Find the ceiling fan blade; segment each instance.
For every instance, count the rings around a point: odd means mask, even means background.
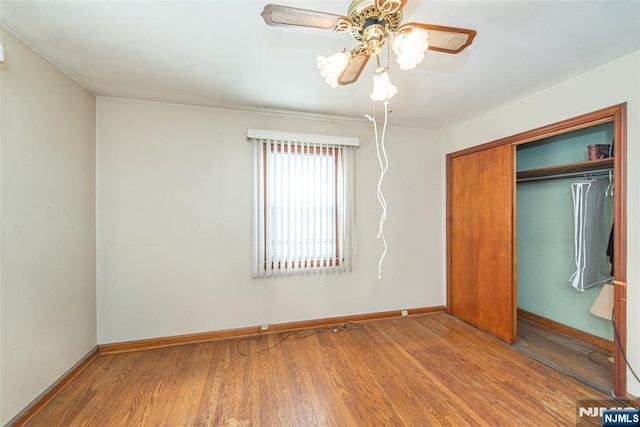
[[[352,50],[350,60],[345,70],[340,75],[337,82],[341,85],[347,85],[355,82],[359,77],[366,65],[370,57],[365,48],[361,47],[358,47]]]
[[[427,30],[429,35],[429,50],[431,50],[454,54],[459,53],[471,44],[476,35],[476,31],[474,30],[459,28],[434,25],[422,23],[408,23],[398,28],[397,32],[401,32],[406,29],[413,28],[421,28]]]
[[[347,31],[350,27],[351,21],[349,18],[343,16],[321,12],[279,5],[273,4],[267,4],[261,14],[266,24],[273,26],[302,27],[341,32]]]
[[[382,16],[390,15],[395,13],[399,11],[403,8],[407,1],[408,0],[375,0],[375,6],[378,11],[382,12]]]

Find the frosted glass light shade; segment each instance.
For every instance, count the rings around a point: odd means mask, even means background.
[[[317,66],[322,76],[329,85],[334,88],[338,86],[338,79],[341,74],[346,68],[349,62],[349,54],[345,51],[340,51],[329,57],[317,56]]]
[[[5,59],[4,48],[4,46],[1,42],[0,45],[0,63],[4,63]]]
[[[369,97],[374,101],[384,101],[391,98],[397,93],[397,89],[391,82],[388,75],[387,69],[379,65],[374,71],[373,78],[373,89]]]
[[[392,49],[396,56],[396,61],[402,70],[410,70],[416,67],[424,58],[429,46],[428,33],[426,30],[419,28],[413,28],[411,31],[397,34],[392,41]]]

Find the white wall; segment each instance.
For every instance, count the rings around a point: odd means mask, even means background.
[[[375,193],[379,173],[371,125],[363,118],[363,124],[306,119],[98,97],[97,114],[97,172],[98,343],[106,343],[258,325],[444,304],[444,281],[440,200],[443,173],[441,132],[390,128],[387,137],[390,165],[383,187],[389,207],[386,231],[389,247],[381,281],[377,279],[377,263],[383,247],[376,237],[380,212]],[[357,157],[357,254],[351,274],[299,276],[254,280],[250,274],[251,188],[251,147],[246,138],[246,127],[362,138]]]
[[[444,134],[445,151],[448,153],[515,134],[620,103],[627,102],[627,213],[628,225],[627,246],[628,254],[627,351],[630,362],[636,372],[640,372],[640,265],[636,260],[640,259],[640,218],[637,214],[640,210],[640,118],[640,53],[636,52],[520,101],[448,130]],[[640,385],[630,373],[628,377],[628,391],[636,396],[640,395]]]
[[[1,270],[1,382],[2,396],[0,424],[7,422],[91,350],[96,344],[95,191],[95,97],[2,28],[2,41],[5,45],[6,63],[0,66],[2,82],[1,175],[1,243],[2,247]]]

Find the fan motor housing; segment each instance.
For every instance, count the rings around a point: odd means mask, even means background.
[[[369,18],[365,23],[361,38],[367,49],[368,54],[373,56],[379,54],[387,36],[386,25],[386,21],[379,21],[375,18]]]
[[[381,26],[385,32],[394,30],[399,27],[402,20],[402,12],[400,11],[383,16],[383,15],[376,7],[374,0],[354,0],[349,7],[347,15],[353,23],[350,30],[353,37],[357,40],[367,42],[365,35],[365,30],[373,25]],[[373,32],[371,29],[366,34]]]

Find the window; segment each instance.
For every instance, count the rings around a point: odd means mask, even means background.
[[[260,277],[292,274],[347,271],[351,269],[352,236],[355,152],[358,141],[352,138],[341,138],[254,130],[250,129],[248,135],[255,145],[254,156],[254,188],[253,277]]]

